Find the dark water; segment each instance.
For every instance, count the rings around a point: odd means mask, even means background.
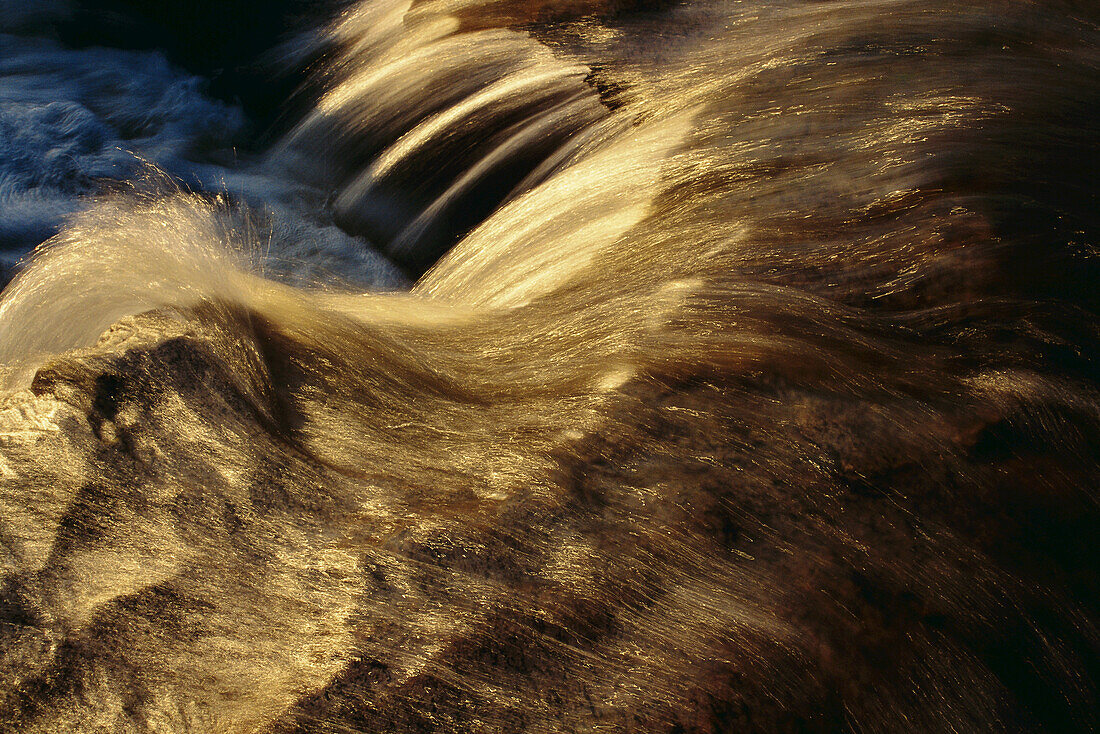
[[[1100,476],[1099,270],[1100,16],[1092,3],[912,0],[628,2],[368,2],[154,6],[117,2],[0,5],[0,227],[9,264],[51,235],[0,299],[0,551],[0,729],[23,732],[1091,731],[1097,722],[1100,582],[1095,564]]]
[[[171,11],[111,4],[62,5],[10,3],[0,17],[0,30],[6,31],[0,69],[0,183],[0,256],[8,271],[33,248],[58,232],[64,221],[88,207],[95,196],[134,185],[156,168],[179,186],[246,205],[257,212],[272,232],[263,257],[272,262],[269,271],[298,282],[337,277],[368,287],[393,288],[404,279],[362,239],[354,239],[330,224],[316,202],[325,196],[265,167],[260,146],[273,114],[248,93],[259,85],[247,74],[259,75],[262,61],[242,54],[258,56],[288,31],[277,22],[248,24],[247,31],[233,32],[236,56],[227,53],[229,28],[246,20],[222,9],[198,6]],[[263,74],[275,78],[276,63],[270,59]],[[277,7],[264,11],[278,20]]]

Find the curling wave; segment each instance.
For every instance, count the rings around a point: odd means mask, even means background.
[[[1082,3],[803,2],[541,3],[370,0],[345,6],[334,22],[284,47],[289,65],[322,58],[310,88],[317,101],[256,164],[255,175],[294,184],[282,190],[326,223],[375,242],[419,279],[408,293],[364,293],[333,287],[297,288],[265,278],[266,215],[245,201],[185,193],[162,181],[100,198],[37,254],[0,301],[0,355],[7,392],[0,407],[0,671],[0,721],[10,731],[1082,731],[1095,725],[1099,650],[1095,532],[1100,482],[1100,396],[1097,392],[1097,194],[1090,163],[1100,151],[1100,16]]]

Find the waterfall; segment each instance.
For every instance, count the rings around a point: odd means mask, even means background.
[[[920,0],[370,0],[153,6],[100,0],[0,6],[0,258],[13,276],[0,304],[0,730],[26,734],[65,732],[1089,731],[1098,719],[1097,489],[1100,485],[1099,201],[1094,169],[1100,148],[1100,16],[1090,3]],[[258,68],[286,74],[267,88]]]

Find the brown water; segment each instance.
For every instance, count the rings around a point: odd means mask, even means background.
[[[330,26],[299,41],[299,59],[319,57],[314,104],[264,159],[265,169],[325,191],[334,223],[378,243],[413,273],[440,259],[407,294],[364,294],[331,288],[295,289],[262,278],[263,231],[246,209],[149,184],[145,193],[104,199],[66,229],[6,292],[0,307],[0,353],[7,367],[0,522],[5,558],[6,724],[12,731],[1071,731],[1095,726],[1097,659],[1095,537],[1100,405],[1096,391],[1096,161],[1100,34],[1091,4],[733,1],[659,7],[375,2],[349,5]]]

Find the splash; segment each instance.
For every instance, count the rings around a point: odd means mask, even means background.
[[[376,2],[347,3],[332,22],[282,45],[286,64],[315,67],[283,137],[227,178],[227,196],[187,192],[163,180],[98,198],[37,253],[0,300],[0,356],[8,389],[0,404],[0,723],[9,731],[991,731],[1086,731],[1097,718],[1096,489],[1100,484],[1096,241],[1100,17],[1080,3],[812,2]],[[375,242],[418,281],[402,293],[272,280],[270,249],[292,254],[318,226],[347,243]],[[266,190],[282,218],[235,190]]]

